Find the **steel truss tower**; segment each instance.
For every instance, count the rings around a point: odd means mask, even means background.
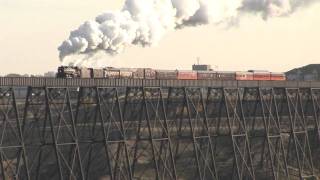
[[[317,179],[320,175],[320,89],[314,88],[221,87],[217,88],[203,87],[139,87],[29,87],[25,90],[14,87],[0,87],[0,179],[39,179],[108,179],[112,180],[135,179],[177,180],[184,179],[215,180],[222,179],[273,179],[277,180],[288,179]]]

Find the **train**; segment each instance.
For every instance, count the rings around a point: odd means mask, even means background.
[[[257,81],[285,81],[286,77],[284,73],[271,72],[266,70],[259,70],[237,71],[216,71],[212,70],[206,71],[182,70],[158,70],[150,68],[121,68],[109,67],[97,69],[93,68],[76,67],[64,66],[60,66],[56,75],[57,78],[95,78],[118,79],[148,79],[171,80],[229,80],[248,81],[252,80]]]

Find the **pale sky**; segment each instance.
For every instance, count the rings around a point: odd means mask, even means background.
[[[320,63],[320,3],[302,10],[288,17],[271,19],[264,21],[258,16],[249,15],[242,18],[237,26],[229,28],[212,26],[214,25],[193,28],[189,28],[170,33],[156,46],[149,48],[133,47],[129,48],[122,54],[114,57],[114,65],[121,67],[147,67],[163,69],[190,69],[192,64],[196,63],[196,57],[200,57],[202,63],[218,66],[218,70],[235,70],[264,69],[272,71],[284,71],[311,63]],[[47,71],[54,71],[60,64],[57,47],[69,36],[70,31],[75,29],[82,23],[87,20],[93,19],[104,11],[120,9],[124,0],[0,0],[0,76],[8,73],[33,74],[41,74]]]

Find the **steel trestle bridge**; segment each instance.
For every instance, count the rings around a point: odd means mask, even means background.
[[[222,179],[278,179],[316,179],[320,177],[320,82],[276,81],[218,81],[112,79],[67,79],[45,78],[0,78],[0,179],[72,179],[108,179],[113,180],[134,179],[181,180],[197,179],[201,180]]]

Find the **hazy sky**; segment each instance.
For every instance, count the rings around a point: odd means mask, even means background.
[[[123,54],[114,57],[114,65],[124,67],[147,67],[167,69],[190,69],[191,65],[196,62],[196,57],[201,57],[201,62],[217,66],[222,70],[267,69],[273,71],[285,71],[295,67],[311,63],[320,63],[320,3],[310,7],[302,10],[288,17],[271,19],[264,21],[258,16],[249,15],[242,18],[236,27],[227,28],[223,26],[217,27],[212,25],[185,29],[170,33],[156,46],[149,48],[132,47],[127,49]],[[60,64],[57,47],[68,37],[71,30],[75,29],[84,21],[92,19],[106,10],[120,9],[124,1],[120,0],[14,0],[0,0],[0,63],[0,76],[11,72],[18,73],[41,73],[51,70],[55,70]]]

